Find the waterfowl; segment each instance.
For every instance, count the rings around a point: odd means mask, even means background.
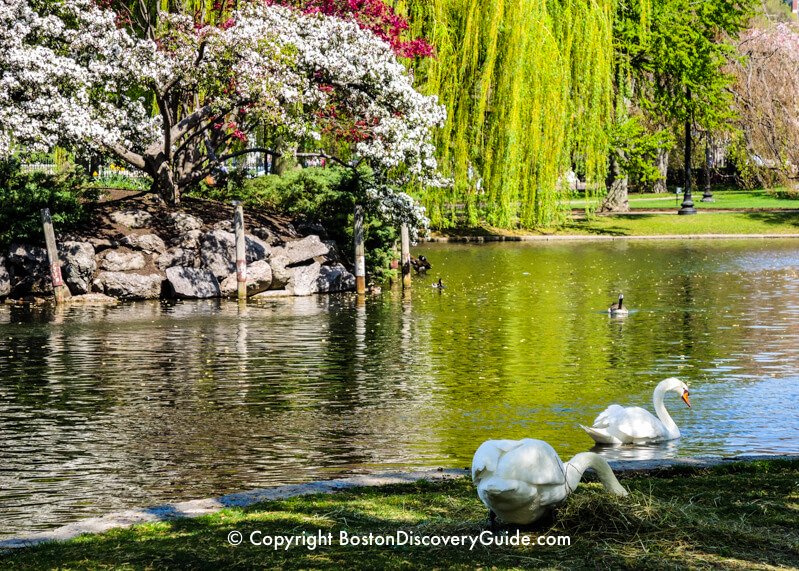
[[[417,258],[411,258],[411,265],[416,272],[420,274],[423,274],[432,267],[427,259],[423,254]]]
[[[432,287],[441,290],[445,289],[445,287],[442,282],[442,280],[440,277],[437,282],[437,283],[432,284],[431,288]]]
[[[626,496],[627,492],[617,480],[606,460],[594,453],[588,452],[580,453],[564,464],[554,449],[544,441],[532,439],[516,440],[487,440],[477,450],[472,461],[472,478],[477,488],[478,497],[489,508],[492,526],[496,515],[508,523],[525,525],[537,520],[566,499],[577,487],[585,471],[590,467],[595,470],[606,490],[616,495]]]
[[[611,305],[608,310],[608,313],[613,316],[620,316],[628,314],[628,309],[625,307],[623,307],[623,298],[624,298],[623,294],[619,294],[619,298],[617,303]]]
[[[615,404],[610,406],[595,419],[592,427],[581,426],[596,443],[603,444],[639,444],[654,443],[677,439],[681,436],[680,431],[664,406],[664,395],[668,392],[676,392],[690,409],[689,389],[685,383],[676,378],[668,378],[658,384],[654,391],[653,402],[657,417],[645,409],[638,407],[624,407]]]

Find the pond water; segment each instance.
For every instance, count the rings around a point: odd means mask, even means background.
[[[656,457],[799,452],[799,241],[693,241],[464,245],[425,245],[414,252],[426,254],[434,266],[429,276],[415,280],[411,301],[391,290],[359,307],[353,296],[327,296],[273,301],[241,308],[233,302],[136,303],[107,308],[0,308],[0,535],[40,530],[106,511],[372,470],[467,466],[476,447],[485,439],[533,437],[549,441],[564,458],[594,445],[579,427],[613,402],[651,407],[652,390],[661,379],[676,375],[690,383],[694,408],[689,411],[674,394],[666,402],[683,434],[681,441],[661,447],[604,449],[609,457]],[[621,291],[633,312],[625,319],[610,319],[605,310]],[[440,276],[447,288],[441,292],[429,286]]]

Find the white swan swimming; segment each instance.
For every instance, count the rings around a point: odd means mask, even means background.
[[[564,465],[555,451],[548,443],[533,439],[518,440],[490,440],[483,443],[476,451],[472,465],[472,476],[480,499],[490,510],[492,526],[496,515],[509,524],[528,524],[538,519],[564,500],[578,485],[585,471],[593,467],[607,491],[624,497],[628,493],[617,480],[607,462],[597,454],[588,452],[578,454]]]
[[[657,417],[641,407],[623,407],[619,405],[611,405],[595,419],[592,427],[581,426],[598,444],[640,444],[661,442],[680,438],[680,431],[663,404],[665,392],[677,392],[689,408],[691,407],[688,388],[685,383],[676,378],[668,378],[658,384],[654,391],[653,402]]]

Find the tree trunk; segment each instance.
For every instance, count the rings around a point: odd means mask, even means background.
[[[667,193],[667,179],[668,169],[669,151],[666,149],[659,149],[656,161],[657,167],[661,177],[655,182],[653,191],[656,193]]]
[[[161,154],[148,162],[148,173],[153,178],[153,182],[151,186],[151,191],[155,192],[165,200],[168,204],[173,206],[178,204],[180,200],[180,190],[175,180],[172,166]]]
[[[599,212],[629,212],[628,193],[628,177],[622,173],[617,157],[614,153],[611,159],[611,181],[609,187],[608,193],[599,209]]]

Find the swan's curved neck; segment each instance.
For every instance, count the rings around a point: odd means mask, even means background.
[[[565,463],[566,481],[569,491],[573,491],[579,484],[585,471],[590,468],[594,469],[606,490],[614,494],[621,496],[626,496],[627,492],[620,484],[606,460],[597,454],[590,452],[576,454],[569,462]]]
[[[659,386],[654,390],[653,401],[654,408],[658,417],[668,432],[671,438],[680,438],[680,431],[665,407],[664,402],[665,390]]]

